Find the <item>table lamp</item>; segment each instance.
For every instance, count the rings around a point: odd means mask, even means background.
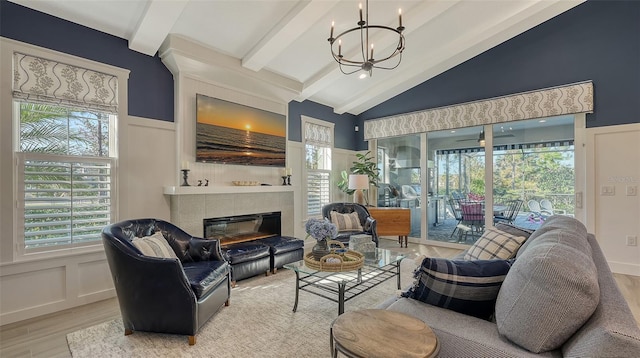
[[[348,185],[348,189],[355,190],[354,195],[354,202],[365,206],[365,198],[363,190],[369,188],[369,180],[368,175],[354,174],[349,175]]]

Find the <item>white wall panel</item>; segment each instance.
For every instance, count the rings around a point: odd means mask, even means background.
[[[113,282],[107,260],[99,260],[88,262],[78,264],[77,277],[77,296],[82,297],[112,289],[113,289]]]
[[[587,129],[588,167],[587,179],[588,183],[588,229],[595,234],[598,241],[603,250],[613,272],[640,276],[640,246],[627,246],[626,241],[626,236],[635,236],[640,238],[640,195],[628,196],[625,189],[629,186],[640,187],[640,124],[613,126]],[[603,195],[602,191],[604,187],[613,188],[612,195]]]
[[[23,310],[65,300],[66,296],[66,271],[64,266],[40,270],[30,271],[3,276],[0,279],[0,285],[2,288],[0,296],[2,298],[1,302],[2,312],[7,313]]]

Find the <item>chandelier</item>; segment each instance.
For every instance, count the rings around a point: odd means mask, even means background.
[[[366,77],[366,72],[371,77],[373,68],[389,70],[395,69],[400,64],[403,50],[405,49],[405,39],[402,31],[406,28],[402,26],[402,14],[400,8],[398,12],[399,25],[396,29],[386,26],[369,24],[368,0],[366,0],[365,15],[363,20],[363,16],[362,3],[359,4],[359,20],[356,27],[347,30],[334,37],[334,22],[332,22],[329,40],[331,52],[334,59],[339,65],[341,72],[348,75],[362,70],[364,73],[360,75],[360,79]],[[377,58],[374,57],[374,44],[370,43],[369,34],[370,29],[393,32],[393,36],[397,36],[397,47],[390,53],[386,53]],[[346,35],[359,32],[360,37],[359,41],[360,45],[359,53],[355,54],[354,57],[347,58],[342,52],[343,39],[349,38],[354,40],[358,38],[354,35],[348,36]],[[395,58],[393,62],[388,60]],[[336,50],[336,42],[337,44],[337,53]]]

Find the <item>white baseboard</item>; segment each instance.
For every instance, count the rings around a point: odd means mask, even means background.
[[[634,276],[640,276],[640,264],[634,264],[619,262],[608,261],[609,266],[612,272],[622,274]]]

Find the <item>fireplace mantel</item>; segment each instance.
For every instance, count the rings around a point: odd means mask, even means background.
[[[294,199],[296,192],[300,190],[300,186],[283,186],[279,185],[267,186],[251,186],[213,185],[208,186],[164,186],[165,197],[170,201],[171,215],[171,222],[192,235],[200,236],[204,235],[203,228],[203,219],[271,212],[281,212],[282,218],[282,228],[281,232],[283,235],[294,236],[295,231],[294,224],[296,222],[294,210]]]
[[[274,185],[275,186],[234,186],[230,185],[228,186],[217,185],[213,186],[164,186],[164,195],[185,195],[228,194],[257,193],[293,192],[295,190],[295,186]]]

